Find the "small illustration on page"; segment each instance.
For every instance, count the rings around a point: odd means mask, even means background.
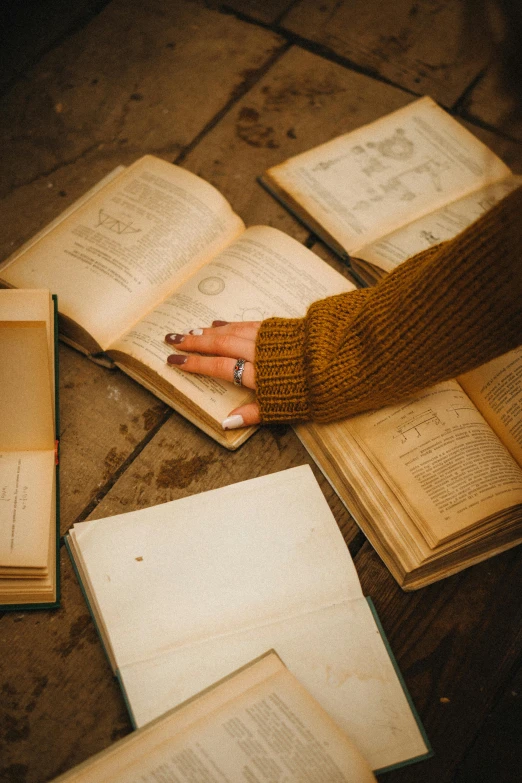
[[[198,287],[199,290],[202,294],[210,296],[214,296],[222,293],[225,288],[225,281],[221,277],[215,276],[209,276],[204,278],[199,282]]]
[[[102,226],[119,235],[139,233],[141,229],[133,226],[132,222],[127,222],[111,215],[101,208],[99,210],[98,221],[96,228]]]
[[[401,443],[406,443],[410,437],[421,438],[423,428],[432,425],[439,426],[442,422],[438,414],[430,408],[420,413],[415,415],[396,428],[396,433],[393,438],[401,438]]]

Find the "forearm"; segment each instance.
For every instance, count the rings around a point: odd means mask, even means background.
[[[304,319],[270,319],[262,324],[256,344],[256,387],[263,421],[288,421],[312,419],[330,421],[397,401],[435,383],[469,370],[516,346],[522,339],[521,296],[522,267],[521,191],[517,191],[454,240],[424,252],[402,265],[375,287],[319,301],[313,305]]]

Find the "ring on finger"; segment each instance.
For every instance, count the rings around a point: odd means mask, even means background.
[[[233,381],[234,385],[238,386],[242,386],[242,378],[246,362],[246,359],[242,358],[238,358],[234,366],[233,371]]]

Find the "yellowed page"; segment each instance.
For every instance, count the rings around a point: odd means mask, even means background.
[[[397,266],[408,258],[434,245],[454,237],[522,183],[522,176],[512,175],[504,179],[484,187],[446,206],[442,207],[369,245],[360,248],[357,253],[361,258],[389,273]]]
[[[272,647],[342,728],[350,733],[375,769],[425,751],[425,746],[361,589],[352,561],[340,532],[308,465],[122,516],[75,525],[70,536],[74,556],[106,646],[123,683],[134,719],[140,726]]]
[[[406,506],[413,510],[413,519],[430,546],[435,546],[472,527],[490,515],[522,502],[522,471],[461,388],[456,382],[448,382],[432,388],[410,401],[349,419],[349,427],[363,442],[372,455],[380,473],[390,481]]]
[[[517,462],[522,468],[522,345],[520,347],[458,378],[460,384]]]
[[[53,395],[51,384],[48,348],[48,334],[45,322],[31,321],[0,321],[0,449],[20,451],[24,450],[53,449],[55,440]]]
[[[119,673],[136,725],[141,726],[209,685],[246,661],[261,654],[268,647],[273,647],[291,671],[344,732],[352,738],[374,770],[426,753],[426,747],[377,628],[367,601],[361,597],[262,624],[181,646],[153,659],[141,661],[121,667]]]
[[[349,133],[292,158],[268,171],[268,178],[289,195],[349,253],[357,253],[362,247],[419,218],[485,185],[509,175],[510,171],[490,150],[429,98],[425,97],[369,125]]]
[[[46,331],[49,379],[53,401],[52,410],[52,417],[54,423],[55,415],[55,350],[54,305],[50,291],[46,289],[25,289],[23,290],[0,290],[0,322],[44,322]],[[32,379],[31,386],[35,385],[37,379]],[[17,360],[17,364],[22,355],[21,353]],[[1,381],[0,388],[4,388]],[[2,444],[0,438],[0,449]],[[0,375],[2,370],[0,366]]]
[[[234,783],[257,780],[260,769],[290,783],[324,780],[333,783],[369,783],[376,780],[363,757],[352,743],[275,656],[271,654],[234,675],[179,709],[170,713],[142,731],[136,732],[94,759],[58,779],[62,783],[128,783],[139,779],[143,783],[157,783],[159,771],[162,779],[171,779],[183,783],[191,783],[197,770],[198,779],[214,783]]]
[[[117,342],[112,345],[109,354],[125,367],[125,359],[115,353],[126,355],[145,365],[160,377],[171,384],[218,421],[223,420],[231,410],[250,398],[250,393],[229,383],[201,376],[189,375],[166,364],[166,358],[174,350],[163,341],[168,332],[181,332],[185,329],[210,325],[214,319],[237,321],[261,320],[272,316],[297,317],[303,316],[311,302],[329,295],[353,289],[353,285],[302,245],[276,229],[258,226],[246,230],[239,238],[196,273],[171,296],[149,313]]]
[[[145,156],[120,174],[59,224],[56,230],[44,234],[40,240],[2,269],[0,276],[6,283],[17,288],[46,287],[58,294],[60,312],[72,319],[82,327],[104,348],[165,297],[187,276],[226,245],[243,230],[243,223],[216,189],[192,173],[152,156]]]
[[[0,567],[14,569],[22,567],[40,569],[47,568],[49,560],[49,525],[54,523],[52,512],[54,501],[54,485],[55,457],[54,448],[49,451],[0,451]]]

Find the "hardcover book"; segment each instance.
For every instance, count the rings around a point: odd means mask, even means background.
[[[261,184],[278,199],[341,257],[348,261],[362,284],[372,284],[408,258],[425,249],[455,236],[522,182],[492,151],[429,97],[424,97],[355,131],[342,135],[271,168],[260,179]]]
[[[128,168],[114,173],[9,258],[0,270],[0,285],[18,288],[47,286],[58,294],[60,313],[59,323],[61,339],[103,363],[113,363],[228,449],[235,449],[256,430],[252,427],[224,432],[221,423],[233,409],[252,399],[251,391],[229,382],[188,374],[166,363],[167,356],[176,350],[164,343],[165,334],[210,325],[213,320],[261,320],[272,315],[300,317],[314,300],[352,288],[349,282],[304,246],[274,228],[259,226],[247,229],[221,194],[211,185],[190,172],[153,156],[144,156]]]
[[[1,290],[0,296],[0,609],[52,608],[59,604],[59,541],[57,469],[58,440],[57,368],[55,314],[55,303],[48,290]]]
[[[369,601],[364,596],[347,546],[309,466],[303,466],[141,510],[74,525],[66,541],[112,667],[120,681],[134,724],[140,727],[193,696],[272,648],[292,673],[358,747],[372,769],[380,770],[426,756],[430,750]]]

